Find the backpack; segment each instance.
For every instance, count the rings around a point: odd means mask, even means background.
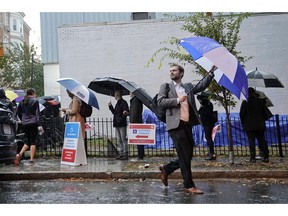
[[[153,97],[152,101],[152,105],[151,103],[152,110],[155,114],[159,120],[165,123],[166,123],[166,109],[164,109],[158,106],[157,97],[158,99],[158,94],[157,94]],[[169,90],[169,85],[167,82],[166,84],[166,92],[167,94],[170,89]]]
[[[82,101],[82,104],[80,110],[80,115],[85,118],[88,117],[89,117],[93,114],[92,113],[93,110],[91,105],[89,105],[86,103]]]

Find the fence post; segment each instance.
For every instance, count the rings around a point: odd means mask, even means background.
[[[276,116],[276,125],[277,135],[278,143],[279,153],[280,157],[283,157],[282,145],[281,140],[281,134],[280,129],[279,116],[278,114],[274,115]]]

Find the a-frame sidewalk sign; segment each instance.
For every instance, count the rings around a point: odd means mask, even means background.
[[[77,166],[80,165],[87,165],[87,159],[85,151],[84,142],[83,140],[81,126],[79,122],[67,122],[65,125],[64,142],[62,150],[61,160],[61,164]]]

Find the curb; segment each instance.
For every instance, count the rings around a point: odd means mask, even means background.
[[[123,171],[121,172],[60,172],[22,173],[0,173],[0,180],[3,181],[26,180],[42,180],[65,179],[75,178],[90,179],[141,179],[160,179],[160,172],[150,171],[141,172],[127,171]],[[275,170],[247,170],[223,171],[193,171],[193,179],[199,179],[232,178],[288,178],[288,170],[281,171]],[[175,172],[169,175],[169,179],[182,179],[181,172]]]

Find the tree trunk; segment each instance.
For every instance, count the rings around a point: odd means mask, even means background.
[[[230,116],[230,113],[228,109],[228,104],[226,98],[227,98],[226,95],[226,91],[227,90],[223,89],[223,93],[225,106],[224,106],[226,114],[226,121],[228,136],[228,140],[229,144],[228,148],[229,154],[229,160],[230,164],[234,164],[234,152],[233,147],[232,132]]]

